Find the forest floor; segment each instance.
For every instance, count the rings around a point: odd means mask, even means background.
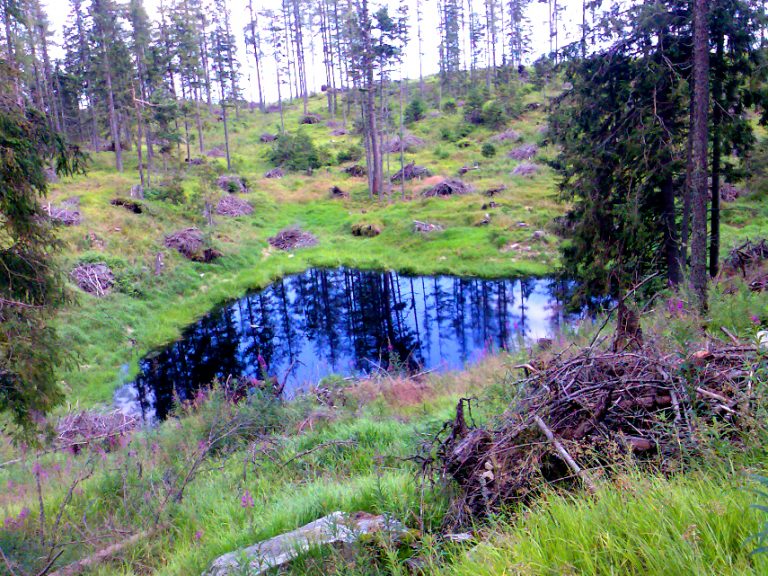
[[[387,513],[403,522],[410,530],[400,547],[369,540],[351,550],[313,549],[285,570],[297,574],[506,574],[755,575],[768,573],[768,557],[751,552],[765,515],[750,505],[759,502],[750,474],[765,474],[767,435],[763,425],[744,435],[703,423],[700,455],[672,473],[628,461],[601,480],[595,494],[559,484],[472,527],[469,543],[446,541],[455,487],[441,478],[422,479],[416,456],[454,414],[459,397],[474,397],[474,423],[492,426],[519,391],[520,363],[536,361],[540,350],[490,356],[463,372],[417,377],[387,374],[352,382],[333,379],[294,402],[282,403],[269,396],[232,406],[220,389],[202,396],[159,427],[106,433],[94,421],[79,421],[54,437],[52,451],[23,450],[0,438],[0,547],[14,564],[16,574],[36,574],[53,558],[55,570],[116,543],[131,543],[84,572],[98,575],[199,574],[219,555],[293,529],[333,511]],[[77,366],[61,369],[72,403],[84,408],[109,403],[115,386],[130,376],[140,355],[177,337],[183,327],[219,303],[306,267],[346,265],[426,274],[449,273],[491,277],[547,274],[556,267],[558,242],[551,220],[562,213],[554,174],[541,159],[555,156],[549,145],[540,150],[541,173],[530,179],[509,176],[516,163],[505,155],[519,143],[500,144],[495,158],[483,158],[479,149],[494,133],[479,127],[460,146],[440,139],[441,131],[460,123],[460,114],[429,117],[408,128],[429,143],[408,157],[439,175],[455,176],[460,167],[477,161],[483,169],[466,174],[479,192],[447,199],[418,197],[425,182],[408,184],[405,203],[395,196],[382,202],[368,200],[365,179],[347,177],[337,166],[308,175],[290,174],[278,181],[262,178],[270,167],[260,133],[275,132],[276,115],[243,112],[233,132],[234,173],[246,177],[253,191],[244,196],[255,208],[253,215],[232,219],[216,216],[213,230],[206,230],[200,202],[200,179],[193,168],[183,174],[186,207],[148,198],[142,215],[109,204],[137,182],[136,161],[128,156],[124,175],[114,173],[111,154],[97,153],[89,175],[57,183],[50,198],[53,203],[78,195],[83,223],[62,229],[64,264],[70,268],[80,262],[107,262],[116,273],[117,289],[102,299],[84,293],[61,315],[59,329],[77,357]],[[706,319],[689,312],[684,295],[653,300],[641,321],[646,338],[671,354],[688,357],[710,338],[724,338],[721,326],[748,344],[759,327],[768,323],[768,299],[741,286],[733,295],[715,289]],[[740,240],[768,235],[768,204],[754,194],[724,205],[723,254]],[[223,257],[210,264],[190,262],[163,247],[163,235],[194,225],[204,229]],[[268,247],[267,237],[296,224],[318,236],[319,245],[287,254]],[[508,125],[522,133],[524,142],[542,144],[545,113],[534,109]],[[322,124],[305,127],[319,144],[342,150],[354,139],[330,137],[331,127]],[[561,345],[570,349],[590,343],[596,326],[586,322]],[[508,189],[493,199],[500,207],[484,211],[482,190],[504,183]],[[352,237],[352,224],[375,223],[383,232],[375,238]],[[413,220],[440,223],[446,231],[425,236],[413,233]],[[219,124],[209,123],[207,149],[221,145]],[[333,184],[350,193],[350,199],[329,199]],[[155,254],[165,252],[165,269],[154,276]],[[297,126],[300,109],[290,108],[286,125]],[[324,101],[314,97],[311,110],[320,111]],[[531,239],[535,230],[545,230],[544,241]],[[541,94],[531,93],[525,102],[541,101]],[[490,211],[490,224],[475,226]],[[754,416],[765,422],[762,404]]]

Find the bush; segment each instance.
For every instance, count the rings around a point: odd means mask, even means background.
[[[338,162],[341,163],[352,161],[357,161],[361,159],[363,155],[363,149],[358,145],[350,145],[347,149],[343,150],[338,153],[337,158]]]
[[[327,158],[322,158],[327,155],[327,151],[320,151],[307,133],[303,129],[299,129],[295,134],[284,133],[279,135],[268,155],[268,159],[276,165],[285,167],[290,170],[299,171],[318,168],[323,165],[324,160],[327,164]]]
[[[426,105],[422,99],[418,97],[416,97],[408,104],[405,110],[405,122],[409,124],[421,120],[425,117],[426,109]]]
[[[452,114],[456,113],[457,109],[457,105],[454,99],[449,99],[444,102],[442,106],[442,111],[448,114]]]
[[[149,188],[145,192],[145,198],[149,200],[157,200],[167,202],[176,205],[182,205],[185,201],[185,193],[180,179],[175,178],[169,181],[161,183],[158,186]]]
[[[487,101],[482,107],[481,114],[481,123],[493,129],[497,129],[501,127],[505,124],[507,119],[505,109],[499,101],[495,100]]]
[[[491,158],[495,156],[497,152],[496,147],[491,143],[487,142],[483,144],[481,151],[482,156],[486,158]]]

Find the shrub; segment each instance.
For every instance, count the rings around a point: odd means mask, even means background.
[[[303,129],[299,129],[295,134],[284,133],[279,135],[268,155],[268,159],[274,164],[284,166],[288,169],[298,171],[318,168],[323,165],[323,155],[328,155],[318,149],[310,137]]]
[[[358,145],[351,145],[346,150],[342,150],[338,153],[337,158],[338,162],[341,163],[352,161],[357,161],[361,159],[363,155],[363,149]]]
[[[176,205],[182,205],[185,201],[185,193],[180,179],[175,178],[169,181],[164,182],[155,187],[145,190],[145,198],[151,200],[157,200],[167,202]]]
[[[486,126],[495,129],[502,127],[506,122],[507,119],[505,109],[499,101],[495,100],[491,100],[483,104],[481,111],[481,123]]]
[[[486,158],[491,158],[495,156],[497,152],[496,147],[491,143],[487,142],[483,144],[481,151],[482,156]]]
[[[426,105],[422,99],[418,97],[416,97],[408,104],[405,110],[405,122],[409,124],[421,120],[425,117],[426,109]]]
[[[456,113],[457,109],[457,105],[454,99],[449,99],[444,102],[442,106],[442,110],[448,114],[452,114]]]

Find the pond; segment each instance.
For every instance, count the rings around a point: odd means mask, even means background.
[[[553,337],[568,320],[556,295],[563,286],[550,279],[533,278],[493,280],[447,276],[410,276],[397,273],[340,268],[336,269],[314,269],[278,280],[267,288],[217,308],[184,331],[181,340],[146,356],[139,363],[140,372],[135,381],[119,388],[114,401],[121,410],[141,414],[146,420],[165,419],[171,410],[175,399],[191,399],[199,388],[229,377],[262,379],[265,374],[285,384],[285,392],[289,397],[331,375],[359,376],[396,365],[407,369],[443,371],[459,369],[496,350],[517,348],[538,338]]]

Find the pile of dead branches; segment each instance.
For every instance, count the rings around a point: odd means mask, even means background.
[[[425,167],[416,165],[413,161],[412,163],[407,164],[400,170],[391,177],[391,181],[394,183],[402,181],[403,179],[407,181],[415,179],[422,179],[431,176],[430,171]]]
[[[483,193],[484,196],[491,198],[505,191],[507,188],[505,184],[500,184],[500,185],[485,190]]]
[[[79,210],[79,198],[72,198],[64,201],[57,206],[49,203],[44,205],[44,209],[52,222],[68,226],[73,226],[81,224],[81,214]]]
[[[116,410],[111,412],[103,413],[92,411],[83,411],[69,413],[59,419],[55,427],[56,431],[56,444],[59,449],[64,449],[76,453],[91,445],[97,445],[105,449],[113,448],[119,444],[121,440],[128,437],[129,433],[140,425],[140,421],[137,417],[124,414]]]
[[[490,138],[490,141],[496,143],[512,142],[516,142],[521,141],[522,137],[520,133],[512,129],[508,129]]]
[[[446,197],[456,195],[460,195],[473,192],[474,188],[469,184],[459,179],[453,178],[447,178],[437,184],[433,187],[426,190],[421,194],[425,197]]]
[[[732,202],[744,195],[745,195],[746,191],[733,185],[729,183],[722,183],[720,190],[720,197],[723,202]]]
[[[361,177],[365,176],[367,172],[365,167],[358,164],[354,164],[354,165],[344,168],[343,171],[353,177]]]
[[[284,177],[284,170],[279,167],[271,169],[264,174],[265,178],[272,179],[279,179]]]
[[[439,224],[414,220],[414,232],[418,233],[427,234],[431,232],[435,232],[444,230],[443,226]]]
[[[263,143],[269,143],[274,141],[278,138],[275,134],[269,133],[262,133],[260,137],[260,141]]]
[[[425,141],[418,137],[411,134],[403,134],[402,140],[399,136],[395,136],[384,143],[384,152],[393,153],[410,152],[425,145]]]
[[[424,461],[425,470],[435,471],[454,480],[462,490],[456,503],[455,518],[459,522],[497,510],[501,505],[523,500],[546,483],[579,480],[590,492],[596,488],[597,469],[606,473],[612,465],[631,456],[642,462],[655,462],[659,468],[683,455],[695,452],[702,435],[698,431],[701,423],[717,420],[733,429],[750,426],[750,409],[754,403],[753,374],[765,362],[751,345],[725,347],[717,345],[682,360],[678,354],[664,354],[650,347],[637,351],[609,352],[588,348],[541,366],[523,365],[528,377],[517,384],[519,398],[503,415],[495,428],[473,428],[466,412],[468,401],[459,402],[455,420],[447,424],[436,440],[431,453]]]
[[[100,297],[109,293],[113,287],[115,282],[115,278],[111,269],[104,263],[86,263],[76,266],[70,273],[70,277],[77,285],[81,290]]]
[[[508,157],[515,160],[528,160],[534,157],[538,152],[538,147],[533,144],[525,144],[515,148],[508,153]]]
[[[527,162],[522,162],[514,168],[512,174],[516,176],[531,177],[535,175],[540,171],[540,167],[536,164]]]
[[[191,227],[172,233],[165,237],[165,246],[177,251],[188,259],[199,262],[211,262],[222,255],[218,250],[205,246],[204,235],[198,228]]]
[[[234,217],[248,215],[253,213],[253,207],[245,200],[239,197],[231,195],[226,195],[221,198],[218,203],[216,209],[216,213],[221,216]]]
[[[217,183],[218,187],[224,191],[230,193],[244,193],[248,192],[247,182],[244,178],[234,175],[223,175],[218,178]]]
[[[302,117],[301,117],[299,122],[300,124],[309,125],[318,124],[322,122],[322,117],[318,114],[314,113],[310,113]]]
[[[768,259],[768,243],[765,238],[755,242],[748,240],[741,245],[731,250],[724,263],[723,270],[727,275],[740,274],[745,277],[751,271],[761,266],[764,261]]]
[[[297,227],[291,227],[282,230],[277,235],[268,238],[269,244],[276,248],[283,250],[290,250],[315,246],[317,243],[317,238],[311,233],[304,231]]]

